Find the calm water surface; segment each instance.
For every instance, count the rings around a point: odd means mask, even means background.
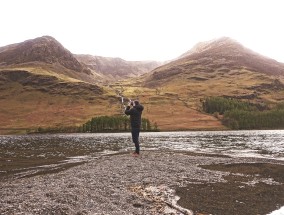
[[[11,176],[18,177],[22,177],[57,171],[89,160],[105,154],[110,154],[127,151],[130,151],[134,149],[131,139],[130,133],[105,133],[101,134],[65,134],[43,135],[5,136],[0,136],[0,179]],[[260,131],[225,131],[173,132],[141,133],[141,150],[182,150],[200,153],[221,154],[239,157],[258,157],[284,160],[284,130]]]

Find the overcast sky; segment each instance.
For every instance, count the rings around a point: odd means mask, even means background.
[[[233,38],[247,47],[259,53],[284,63],[284,36],[283,29],[284,11],[284,0],[0,0],[0,47],[45,35],[51,36],[58,40],[63,46],[75,54],[88,54],[109,57],[120,57],[126,60],[152,60],[163,61],[175,58],[192,48],[196,43],[210,40],[225,36]]]

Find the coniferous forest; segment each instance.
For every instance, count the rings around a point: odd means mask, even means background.
[[[213,114],[216,116],[222,115],[221,119],[223,124],[228,127],[232,129],[284,129],[284,104],[280,104],[272,108],[270,108],[264,104],[260,105],[242,101],[235,99],[226,98],[220,97],[211,97],[205,99],[202,104],[203,110],[207,113]]]
[[[130,126],[130,121],[129,117],[125,116],[120,116],[114,115],[116,116],[102,116],[94,117],[82,125],[81,126],[59,127],[50,127],[44,128],[38,127],[36,131],[30,130],[26,132],[28,133],[82,133],[109,132],[119,132],[128,131],[131,129]],[[151,124],[151,123],[148,119],[144,118],[142,118],[141,125],[141,130],[144,131],[159,131],[157,124],[158,123]]]
[[[97,132],[105,132],[109,131],[113,132],[128,131],[130,130],[130,122],[129,117],[125,116],[100,116],[98,117],[94,117],[90,120],[83,124],[80,130],[82,132],[88,132],[92,133]],[[158,131],[158,128],[156,123],[152,126],[149,120],[145,118],[142,118],[141,126],[141,130],[144,131]]]

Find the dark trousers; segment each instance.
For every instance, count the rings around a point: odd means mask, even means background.
[[[135,145],[135,152],[139,154],[140,151],[139,138],[140,129],[138,128],[132,128],[131,132],[132,136],[132,140]]]

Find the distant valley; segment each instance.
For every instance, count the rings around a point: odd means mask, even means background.
[[[97,56],[87,55],[75,55],[76,59],[87,68],[89,69],[101,79],[100,82],[103,83],[126,79],[132,77],[136,77],[143,74],[147,73],[151,71],[157,67],[163,64],[162,62],[148,61],[127,61],[120,58],[114,58]]]
[[[0,99],[1,103],[0,112],[0,134],[11,133],[24,133],[28,130],[33,130],[39,127],[62,127],[79,125],[94,116],[122,114],[121,98],[118,93],[132,99],[139,99],[145,107],[143,116],[149,119],[152,123],[156,123],[161,130],[199,130],[226,129],[218,119],[202,111],[201,102],[207,96],[218,96],[241,99],[256,103],[265,103],[272,106],[284,100],[284,64],[260,55],[246,48],[231,38],[223,38],[198,44],[186,53],[167,63],[151,61],[145,62],[141,61],[133,62],[121,59],[87,55],[74,55],[53,38],[49,36],[45,36],[0,48]]]

